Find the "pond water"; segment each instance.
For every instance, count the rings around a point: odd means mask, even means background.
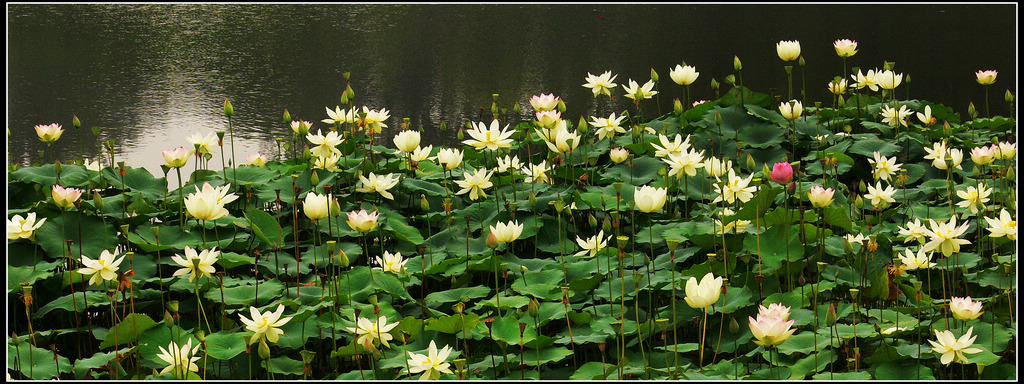
[[[234,105],[236,160],[257,151],[273,157],[277,153],[275,137],[287,137],[291,130],[280,120],[284,110],[323,129],[324,107],[335,107],[346,84],[341,73],[350,72],[357,104],[391,111],[390,128],[380,135],[388,146],[403,117],[426,130],[424,143],[441,143],[440,121],[456,128],[468,121],[480,121],[481,108],[489,108],[493,94],[499,94],[499,107],[524,104],[523,118],[530,118],[529,96],[543,92],[561,96],[569,108],[564,116],[575,122],[594,109],[592,93],[581,86],[587,73],[614,72],[617,83],[646,82],[653,67],[661,76],[661,97],[646,105],[645,115],[671,110],[672,98],[683,98],[683,88],[671,82],[668,69],[683,62],[696,67],[701,76],[691,88],[691,100],[715,98],[709,81],[731,75],[734,54],[742,59],[744,84],[756,91],[786,93],[786,76],[774,45],[781,40],[800,40],[806,61],[807,100],[830,100],[824,85],[842,72],[842,62],[832,49],[832,41],[845,37],[859,42],[859,52],[849,60],[849,67],[880,68],[885,60],[896,62],[896,72],[909,73],[913,81],[899,88],[899,96],[945,103],[964,115],[971,100],[983,111],[984,91],[973,79],[977,69],[996,69],[1000,73],[990,95],[992,114],[1009,114],[1003,95],[1007,87],[1016,90],[1016,5],[584,5],[211,5],[181,4],[110,5],[8,5],[8,161],[28,164],[44,147],[33,131],[34,124],[60,123],[67,129],[55,148],[63,159],[77,155],[81,136],[87,155],[96,158],[97,140],[88,127],[103,126],[99,140],[116,139],[118,159],[161,176],[159,151],[187,144],[186,136],[228,129],[221,107],[226,96]],[[621,86],[615,92],[617,111],[627,108]],[[84,122],[80,133],[71,124],[74,113]],[[800,69],[795,69],[794,87],[800,88]],[[209,164],[221,167],[218,154]]]

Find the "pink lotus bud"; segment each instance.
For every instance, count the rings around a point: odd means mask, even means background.
[[[776,182],[782,184],[786,184],[792,181],[793,177],[793,170],[791,166],[788,162],[779,162],[774,164],[772,172],[770,174],[771,179]]]

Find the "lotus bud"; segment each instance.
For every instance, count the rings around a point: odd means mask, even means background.
[[[453,303],[452,308],[455,313],[459,314],[463,314],[464,309],[465,307],[465,303],[461,301],[454,304]]]
[[[746,161],[747,168],[748,170],[752,170],[756,169],[756,163],[752,156],[748,152],[748,155]],[[666,168],[662,168],[660,169],[664,169]]]
[[[310,179],[311,184],[315,187],[317,185],[318,185],[320,180],[316,171],[314,170],[313,169]]]
[[[338,251],[338,260],[340,265],[344,268],[344,267],[348,267],[350,263],[350,261],[343,249],[339,248]]]
[[[286,124],[288,124],[292,121],[291,116],[287,108],[285,108],[282,118],[283,123]]]
[[[166,305],[168,310],[173,313],[177,313],[179,309],[179,302],[175,300],[171,300],[173,301],[168,301]]]
[[[350,100],[351,100],[355,98],[355,94],[352,88],[351,88],[350,84],[348,84],[346,85],[345,96]]]
[[[581,116],[577,125],[579,131],[583,132],[581,133],[586,133],[588,129],[589,125],[585,118]]]
[[[715,112],[715,117],[714,117],[716,125],[721,125],[723,121],[721,114],[717,109]]]
[[[659,77],[657,72],[656,72],[654,68],[651,68],[650,75],[651,80],[655,81],[653,82],[657,82],[659,81]]]
[[[735,84],[736,77],[732,74],[725,76],[724,81],[728,84]]]
[[[602,354],[603,355],[605,353],[606,349],[606,343],[602,341],[603,342],[599,342],[598,345],[599,350]]]
[[[489,248],[494,249],[498,247],[499,243],[499,242],[496,236],[493,232],[489,232],[489,233],[486,239],[486,243]]]
[[[714,91],[716,91],[716,93],[719,91],[720,85],[718,81],[716,79],[712,78],[711,81],[711,86]]]
[[[738,56],[734,56],[734,69],[737,71],[741,71],[742,67],[742,65],[740,59],[739,60]]]
[[[596,228],[598,224],[596,217],[592,214],[594,213],[590,213],[588,216],[588,222],[592,228]]]
[[[81,122],[77,116],[78,115],[73,115],[73,126],[76,128],[81,128]]]
[[[464,140],[464,133],[462,128],[460,128],[457,134],[457,139],[460,141]]]
[[[806,65],[803,55],[799,56],[798,62],[800,67],[805,67],[805,63]]]
[[[531,191],[530,196],[529,194],[528,200],[532,206],[536,206],[537,202],[537,198],[535,194]]]
[[[739,325],[735,317],[731,317],[731,322],[730,320],[729,328],[730,334],[736,334],[739,330]]]
[[[1014,96],[1009,89],[1007,89],[1004,95],[1004,100],[1008,103],[1012,103],[1014,100]]]
[[[681,102],[678,98],[675,98],[673,102],[673,112],[677,115],[682,114],[683,112],[683,106]]]
[[[828,308],[826,312],[826,324],[831,327],[835,325],[838,319],[834,303],[830,303]]]
[[[229,118],[233,116],[234,112],[233,107],[229,100],[225,97],[224,108],[224,112],[225,116]]]
[[[528,311],[529,315],[536,318],[539,314],[539,304],[535,298],[531,297],[528,304]]]
[[[977,117],[977,113],[978,115],[976,108],[973,103],[974,102],[971,102],[968,107],[968,113],[972,118],[972,119]]]
[[[439,129],[443,132],[447,130],[447,125],[445,121],[441,121]]]
[[[96,126],[92,126],[91,129],[94,135],[94,136],[98,136],[102,128],[103,127]]]
[[[606,215],[602,223],[602,229],[607,232],[611,232],[613,228],[611,219],[607,216]]]
[[[98,191],[94,191],[93,194],[93,199],[94,205],[98,211],[101,211],[103,207],[104,203],[102,196],[100,195]]]
[[[166,326],[169,327],[173,326],[174,322],[174,318],[169,311],[165,310],[163,317],[163,321]]]
[[[559,99],[557,106],[558,111],[564,113],[566,109],[566,106],[563,100]]]
[[[62,169],[62,165],[60,161],[59,160],[55,162],[54,167],[54,172],[59,175],[61,173]]]
[[[258,353],[261,358],[265,360],[270,358],[270,349],[268,344],[267,344],[265,339],[260,338],[258,350]],[[252,336],[255,337],[255,335]]]

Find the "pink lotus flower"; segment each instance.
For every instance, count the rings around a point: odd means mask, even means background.
[[[70,208],[74,206],[74,204],[80,197],[84,190],[73,188],[64,188],[59,185],[54,185],[52,191],[52,196],[56,205],[65,208]]]
[[[56,142],[61,136],[64,131],[58,123],[54,123],[47,125],[36,125],[35,129],[41,141],[48,143]]]
[[[557,106],[560,100],[560,99],[552,94],[543,94],[539,95],[535,95],[530,99],[530,103],[536,111],[554,110]]]
[[[976,72],[977,82],[983,85],[989,85],[994,83],[998,72],[995,70],[980,70]]]
[[[358,212],[354,211],[348,212],[348,220],[347,222],[351,228],[360,232],[361,233],[365,233],[370,231],[377,227],[379,214],[376,210],[371,214],[367,213],[366,209],[362,209]]]

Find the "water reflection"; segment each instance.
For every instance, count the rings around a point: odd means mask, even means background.
[[[743,57],[745,84],[756,90],[785,89],[785,77],[773,46],[779,39],[801,39],[807,64],[808,100],[828,100],[824,85],[842,68],[830,44],[836,37],[859,40],[862,51],[851,60],[851,67],[879,68],[883,60],[897,61],[897,70],[911,74],[910,96],[944,103],[964,114],[968,102],[983,100],[983,90],[973,82],[973,71],[992,68],[1001,71],[991,99],[996,100],[1015,80],[1015,21],[1013,5],[732,6],[648,5],[183,5],[60,5],[9,5],[8,103],[9,153],[14,162],[28,163],[42,147],[31,127],[57,121],[68,130],[59,143],[62,158],[78,153],[78,134],[71,125],[71,114],[77,114],[85,126],[80,133],[88,155],[96,156],[97,144],[88,126],[104,126],[99,140],[117,139],[118,157],[161,176],[159,151],[186,144],[187,135],[228,129],[221,108],[225,96],[234,104],[236,161],[257,150],[272,157],[278,152],[274,139],[291,133],[280,117],[286,107],[294,118],[310,120],[323,129],[324,106],[334,107],[346,85],[341,73],[350,71],[357,104],[391,110],[390,128],[381,135],[387,145],[403,117],[426,129],[425,144],[441,143],[436,127],[444,120],[453,128],[478,118],[496,92],[503,108],[542,92],[562,96],[569,108],[565,116],[575,121],[593,109],[592,93],[581,86],[586,74],[612,70],[622,85],[632,78],[643,84],[653,66],[662,77],[660,105],[665,112],[684,91],[669,80],[668,68],[685,61],[702,72],[692,91],[691,100],[714,98],[708,82],[731,73],[732,55]],[[881,15],[903,15],[926,22],[896,25]],[[1008,114],[1004,103],[992,102],[992,113]],[[615,110],[629,107],[617,88]],[[651,116],[659,110],[652,101],[644,113]],[[219,168],[219,154],[210,163]]]

